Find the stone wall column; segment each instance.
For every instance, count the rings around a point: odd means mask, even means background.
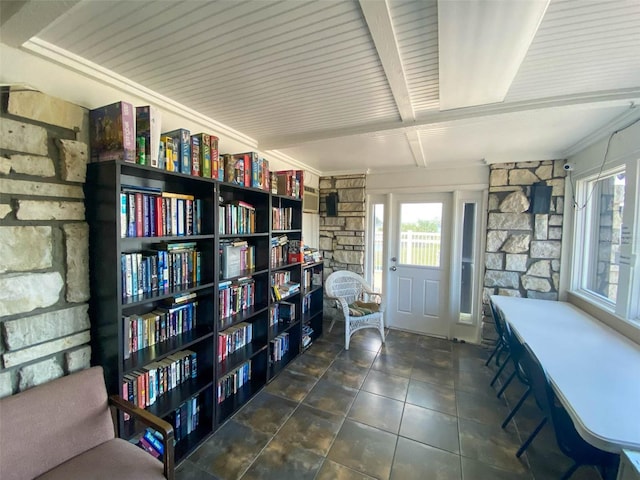
[[[88,152],[88,110],[39,92],[19,87],[2,89],[2,109],[0,123],[0,282],[0,398],[90,366],[90,324],[88,314],[89,285],[88,272],[88,229],[85,218],[83,185],[85,181]]]

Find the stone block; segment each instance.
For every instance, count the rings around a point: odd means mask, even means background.
[[[11,211],[12,213],[12,208],[10,204],[0,204],[0,219],[4,219]]]
[[[20,368],[19,377],[19,390],[22,391],[35,386],[46,383],[57,378],[63,377],[64,372],[54,357],[49,359]]]
[[[348,268],[348,270],[358,274],[361,275],[363,275],[364,274],[364,270],[362,266],[360,265],[349,265]]]
[[[3,117],[0,123],[0,149],[8,150],[23,153],[46,156],[48,152],[48,147],[47,143],[48,135],[46,129],[42,127],[21,122],[9,118]]]
[[[350,217],[346,219],[345,228],[346,230],[357,231],[364,231],[365,225],[365,217]]]
[[[320,229],[321,231],[324,226],[335,226],[344,227],[346,223],[346,222],[345,218],[341,217],[320,217]]]
[[[6,345],[9,350],[16,350],[80,332],[90,328],[90,323],[88,315],[88,304],[45,313],[29,317],[22,317],[15,320],[4,321],[2,328]]]
[[[496,252],[500,250],[505,241],[508,236],[508,232],[503,230],[490,230],[487,234],[487,243],[486,248],[487,252]]]
[[[562,226],[563,224],[563,215],[550,215],[548,220],[549,226]]]
[[[531,258],[554,259],[559,259],[561,251],[561,242],[557,241],[531,241]]]
[[[521,297],[521,294],[519,290],[509,289],[504,289],[500,288],[502,289],[498,289],[498,295],[504,296],[517,297]]]
[[[531,221],[531,214],[523,213],[489,213],[488,224],[488,230],[532,230]]]
[[[514,192],[510,194],[501,202],[499,207],[499,211],[503,213],[521,213],[526,212],[529,208],[530,204],[529,200],[522,190]]]
[[[559,291],[559,286],[560,278],[559,273],[553,273],[552,276],[552,280],[554,289],[557,291]]]
[[[78,346],[89,343],[90,339],[90,335],[89,331],[79,333],[41,344],[12,352],[4,352],[3,359],[5,368],[12,367],[48,356]]]
[[[517,186],[506,186],[502,187],[490,187],[489,190],[490,193],[508,192],[521,191],[523,187]]]
[[[495,294],[495,289],[493,288],[485,288],[487,287],[483,288],[482,299],[483,303],[488,303],[490,298],[490,296]]]
[[[557,292],[544,292],[532,291],[528,291],[527,294],[527,298],[556,301],[558,300],[558,296]]]
[[[508,171],[504,169],[492,169],[490,175],[489,184],[491,187],[500,186],[504,186],[508,185]]]
[[[11,272],[21,272],[33,270],[46,269],[52,267],[52,231],[51,227],[45,226],[8,226],[6,227],[0,227],[0,273]]]
[[[535,172],[536,176],[541,180],[548,180],[552,178],[553,174],[553,167],[550,165],[543,165],[539,167],[535,170]]]
[[[88,147],[85,143],[72,140],[60,139],[56,142],[59,148],[62,170],[62,179],[71,182],[79,182],[84,183],[86,179],[86,173],[88,157]]]
[[[89,229],[86,223],[65,224],[64,229],[66,252],[66,298],[68,302],[83,302],[88,300],[90,296],[89,285],[89,242],[88,237],[89,233]]]
[[[0,179],[0,191],[6,194],[13,195],[45,196],[50,197],[62,197],[82,199],[85,197],[81,186],[75,186],[59,184],[8,179]]]
[[[358,188],[363,190],[366,186],[366,177],[352,178],[339,178],[339,177],[335,179],[335,188],[340,189],[349,189]]]
[[[530,234],[511,234],[507,239],[501,249],[503,251],[509,253],[520,253],[529,251],[530,239]]]
[[[19,200],[16,216],[19,220],[85,220],[85,207],[83,202],[52,201]]]
[[[364,237],[358,237],[352,236],[342,235],[337,237],[337,241],[338,245],[364,246]]]
[[[526,273],[527,276],[530,276],[546,278],[550,278],[550,260],[540,260],[533,263],[529,268]]]
[[[504,163],[500,163],[492,164],[491,167],[493,169],[505,169],[509,170],[515,168],[516,163],[512,162],[508,162]]]
[[[331,189],[335,188],[334,187],[333,179],[331,177],[327,178],[321,178],[319,181],[319,190]]]
[[[347,264],[359,265],[363,265],[364,257],[364,253],[360,251],[353,251],[336,250],[334,253],[334,258],[337,262]]]
[[[564,178],[566,175],[566,171],[564,170],[564,166],[566,162],[566,160],[557,160],[553,162],[553,177],[556,178]]]
[[[322,250],[332,250],[333,248],[333,239],[329,237],[324,236],[319,238],[319,249]]]
[[[547,185],[552,187],[552,196],[563,196],[564,194],[565,179],[554,179],[552,180],[547,181]]]
[[[498,336],[493,323],[483,322],[482,325],[482,329],[481,333],[483,341],[493,341],[495,342],[498,338]]]
[[[9,175],[11,171],[11,161],[9,158],[5,157],[0,157],[0,175]]]
[[[509,171],[509,185],[531,185],[539,181],[539,178],[532,172],[530,170],[517,168]]]
[[[0,372],[0,398],[9,396],[13,394],[13,387],[12,372]]]
[[[561,266],[560,260],[551,260],[551,267],[552,271],[557,272],[560,270],[560,266]]]
[[[549,240],[562,240],[562,228],[560,227],[553,227],[549,228]]]
[[[518,288],[519,286],[519,277],[518,273],[514,272],[509,272],[488,270],[485,272],[484,283],[485,287]]]
[[[354,202],[349,203],[347,202],[338,202],[338,211],[339,215],[346,213],[355,212],[364,213],[365,206],[364,202]]]
[[[69,351],[65,353],[65,358],[66,370],[68,374],[69,374],[86,369],[90,367],[91,351],[91,347],[87,345],[74,350]]]
[[[499,205],[499,199],[497,195],[495,194],[490,194],[488,197],[488,210],[489,212],[497,210]]]
[[[534,217],[534,238],[537,240],[547,240],[548,236],[548,214],[535,214]]]
[[[16,275],[12,274],[0,277],[0,317],[5,316],[29,312],[37,308],[42,308],[50,306],[58,302],[60,298],[60,293],[63,287],[63,281],[59,272],[49,272],[47,273],[36,273]]]
[[[506,266],[505,270],[510,271],[515,271],[522,272],[526,271],[527,267],[528,255],[524,254],[506,254]]]
[[[27,90],[22,87],[11,87],[9,96],[8,107],[8,112],[15,115],[40,122],[58,126],[72,130],[76,129],[81,130],[86,130],[88,125],[88,110],[84,108],[61,99],[56,98],[35,90]]]
[[[10,169],[16,173],[47,178],[54,177],[55,175],[55,169],[53,160],[50,158],[45,156],[29,155],[10,155]]]
[[[556,204],[556,213],[563,214],[564,208],[564,198],[562,197],[557,197],[555,202]]]
[[[551,286],[550,281],[544,278],[532,277],[524,274],[521,278],[523,288],[529,291],[543,292],[547,292],[551,291]]]
[[[490,270],[503,270],[504,266],[504,254],[500,253],[487,253],[485,256],[485,267]]]
[[[538,161],[528,161],[524,162],[521,162],[517,163],[517,168],[536,168],[540,166],[542,162]]]

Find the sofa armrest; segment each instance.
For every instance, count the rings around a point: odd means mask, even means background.
[[[163,440],[164,452],[163,456],[164,470],[164,474],[167,480],[174,480],[175,475],[174,452],[174,433],[172,425],[151,413],[146,410],[140,408],[118,395],[111,395],[109,398],[109,404],[123,412],[127,413],[133,418],[161,433]]]

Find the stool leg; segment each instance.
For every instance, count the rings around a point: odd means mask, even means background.
[[[537,435],[547,422],[547,417],[544,417],[542,420],[527,439],[521,446],[516,453],[516,457],[520,457],[528,447]]]
[[[493,386],[502,372],[506,366],[508,362],[507,360],[510,358],[510,354],[509,354],[494,376],[490,384],[490,386]]]
[[[485,363],[485,366],[488,366],[493,357],[495,356],[498,351],[501,347],[501,341],[498,341],[493,351]]]
[[[500,398],[502,394],[506,389],[516,375],[516,371],[514,371],[508,378],[497,394],[497,398]]]
[[[503,422],[501,426],[503,428],[507,427],[506,426],[511,420],[515,414],[520,408],[524,402],[531,392],[531,387],[528,387],[524,394],[521,397],[517,403]]]

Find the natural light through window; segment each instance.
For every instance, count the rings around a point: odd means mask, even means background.
[[[400,264],[433,267],[440,267],[440,245],[443,203],[404,203],[401,205],[400,218],[401,231],[400,236]]]

